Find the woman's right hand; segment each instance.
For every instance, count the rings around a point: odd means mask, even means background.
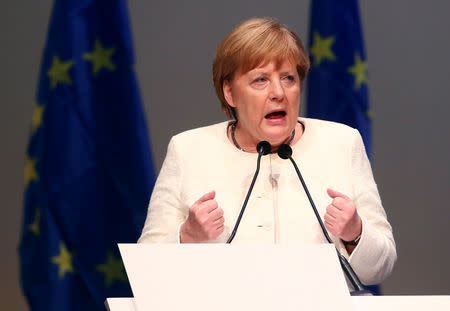
[[[180,243],[197,243],[206,242],[217,238],[224,230],[224,223],[223,210],[218,205],[217,201],[214,200],[215,195],[215,190],[205,194],[192,205],[189,209],[189,215],[187,219],[180,229]]]

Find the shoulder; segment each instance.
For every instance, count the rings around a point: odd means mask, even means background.
[[[358,130],[344,124],[335,122],[321,120],[317,119],[303,118],[299,118],[300,122],[304,123],[305,129],[304,134],[307,140],[316,144],[325,145],[331,148],[332,146],[341,147],[345,145],[352,145],[356,142],[361,140],[361,136]]]
[[[302,138],[304,142],[309,148],[318,152],[324,152],[329,154],[335,152],[341,153],[346,151],[351,151],[356,143],[361,140],[361,137],[358,130],[346,125],[340,123],[316,119],[304,118],[298,118],[304,124],[305,128],[304,133]]]
[[[308,131],[314,135],[323,136],[332,138],[337,137],[343,138],[344,137],[353,137],[358,134],[357,130],[347,125],[340,123],[335,122],[309,118],[299,118],[300,121],[304,123],[307,132]]]
[[[226,138],[227,129],[228,121],[224,121],[216,124],[201,127],[188,130],[175,135],[171,139],[170,144],[191,149],[201,149],[205,147],[211,147],[214,145],[222,143]]]

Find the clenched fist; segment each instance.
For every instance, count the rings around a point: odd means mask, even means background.
[[[324,218],[324,224],[327,230],[337,237],[345,241],[351,241],[357,238],[362,233],[362,222],[360,217],[357,212],[356,207],[352,200],[345,195],[337,191],[331,189],[327,189],[328,195],[333,199],[330,205],[327,206]]]
[[[210,192],[205,194],[192,205],[189,209],[189,215],[187,219],[180,229],[180,239],[181,243],[197,243],[206,242],[217,238],[224,230],[224,223],[223,210],[218,205],[217,201],[214,200],[215,196],[215,191]]]

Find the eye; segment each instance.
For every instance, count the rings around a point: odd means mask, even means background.
[[[268,83],[269,80],[264,76],[259,76],[252,80],[252,86],[257,89],[261,89],[265,88]]]
[[[284,85],[289,86],[291,86],[295,84],[297,79],[297,77],[296,75],[292,75],[286,74],[288,75],[283,76],[282,80],[284,84]]]
[[[289,75],[285,76],[285,79],[292,82],[296,80],[294,79],[296,79],[294,75]]]
[[[267,80],[266,79],[265,77],[259,77],[255,79],[254,82],[259,83],[263,83]]]

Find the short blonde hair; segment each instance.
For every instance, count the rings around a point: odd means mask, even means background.
[[[301,83],[305,78],[310,66],[310,62],[300,38],[292,31],[275,20],[267,18],[253,18],[243,22],[233,29],[221,43],[217,49],[213,64],[213,78],[215,89],[221,103],[222,111],[230,118],[237,118],[235,109],[228,104],[224,96],[223,89],[223,85],[224,81],[231,81],[237,71],[244,73],[249,71],[260,65],[264,65],[274,60],[279,65],[286,60],[289,60],[296,64]]]

